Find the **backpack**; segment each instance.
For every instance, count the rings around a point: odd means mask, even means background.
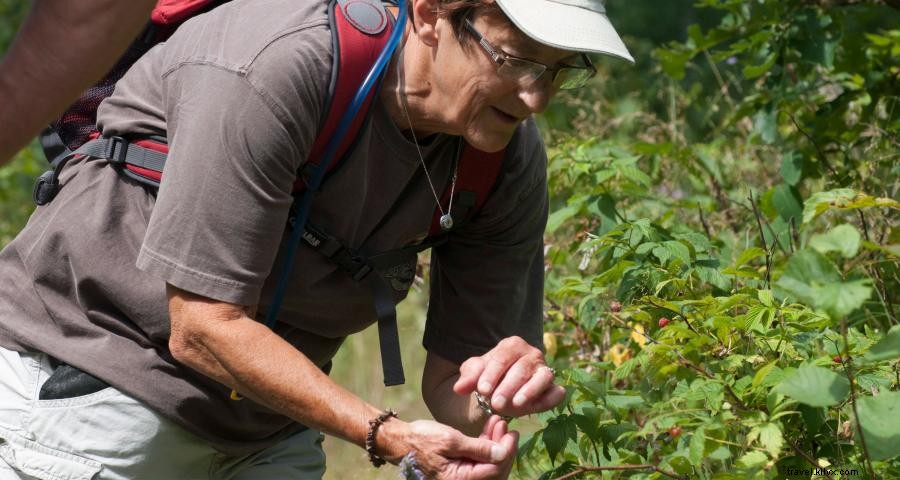
[[[382,26],[373,24],[371,15],[360,15],[354,11],[362,2],[383,9],[379,0],[329,0],[329,17],[332,27],[335,60],[326,107],[327,116],[320,128],[307,161],[298,173],[288,226],[303,243],[319,252],[357,281],[366,285],[372,291],[378,327],[385,386],[404,383],[392,288],[379,271],[400,264],[424,250],[444,243],[451,229],[442,228],[440,207],[436,205],[428,238],[419,244],[392,251],[368,255],[350,248],[321,229],[306,222],[303,210],[308,211],[312,196],[307,184],[317,190],[319,183],[309,181],[310,177],[321,177],[337,168],[352,150],[356,134],[367,121],[378,88],[372,88],[344,134],[340,123],[357,90],[387,43],[391,32],[389,15],[384,13]],[[102,80],[87,90],[40,138],[51,169],[39,177],[32,196],[37,205],[49,203],[59,190],[59,173],[69,160],[82,156],[104,159],[115,165],[121,173],[151,188],[157,188],[161,181],[168,147],[164,138],[142,138],[102,137],[96,128],[96,111],[102,101],[112,94],[115,84],[135,62],[155,45],[165,40],[186,20],[215,8],[230,0],[159,0],[144,31]],[[486,154],[460,140],[453,218],[454,229],[476,214],[488,197],[502,169],[506,151]],[[265,322],[273,328],[280,303],[278,288]],[[279,287],[285,287],[293,256],[290,252],[284,263]],[[447,204],[451,195],[450,188],[442,194],[441,204]],[[318,171],[324,154],[328,171]],[[328,145],[335,135],[339,135],[336,145]],[[405,6],[401,6],[401,16],[405,15]]]

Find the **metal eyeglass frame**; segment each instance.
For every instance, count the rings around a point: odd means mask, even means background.
[[[585,66],[576,66],[566,65],[554,68],[538,62],[508,54],[485,38],[474,26],[470,20],[466,18],[465,22],[467,31],[476,39],[481,47],[498,67],[498,73],[509,78],[514,78],[524,86],[537,81],[544,73],[551,72],[553,85],[560,89],[578,89],[597,74],[597,70],[586,54],[580,53]],[[566,84],[564,80],[560,85],[556,83],[560,73],[566,71],[579,72],[572,78],[576,79],[574,84]]]

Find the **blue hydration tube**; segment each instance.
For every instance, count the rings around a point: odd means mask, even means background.
[[[315,193],[320,186],[339,145],[363,104],[369,92],[384,70],[399,43],[407,22],[407,0],[400,0],[398,16],[390,38],[347,109],[342,116],[334,134],[327,144],[321,161],[317,167],[298,206],[282,269],[271,304],[267,312],[265,323],[269,328],[273,329],[285,297],[293,264],[309,214]]]

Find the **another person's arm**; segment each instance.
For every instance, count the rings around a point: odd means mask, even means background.
[[[36,0],[31,12],[22,25],[13,43],[0,63],[0,127],[0,165],[5,163],[46,125],[61,113],[84,90],[103,76],[109,70],[146,23],[156,0]]]

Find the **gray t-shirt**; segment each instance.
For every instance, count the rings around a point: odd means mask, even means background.
[[[321,123],[331,73],[332,43],[325,2],[310,0],[236,0],[184,24],[168,42],[153,49],[130,70],[98,111],[98,126],[105,135],[166,135],[171,150],[158,194],[129,179],[107,162],[77,159],[63,169],[61,191],[52,203],[38,208],[21,234],[0,253],[0,345],[10,349],[41,351],[104,379],[228,453],[245,453],[269,444],[299,428],[291,420],[250,401],[229,401],[229,389],[176,362],[167,349],[169,327],[165,283],[221,301],[259,306],[263,316],[281,267],[292,186]],[[431,294],[424,343],[428,350],[456,363],[484,353],[505,337],[517,334],[539,347],[541,336],[543,267],[542,236],[547,214],[546,154],[533,120],[521,125],[508,148],[502,173],[483,209],[432,252]],[[361,130],[354,152],[325,182],[312,207],[311,221],[353,248],[374,254],[418,243],[427,235],[436,205],[413,144],[406,139],[378,101],[369,124]],[[309,247],[300,247],[292,272],[290,289],[275,330],[320,366],[327,364],[346,337],[375,322],[371,291]],[[449,184],[459,138],[436,134],[421,150],[438,193]],[[408,291],[411,264],[385,272],[400,301]]]

